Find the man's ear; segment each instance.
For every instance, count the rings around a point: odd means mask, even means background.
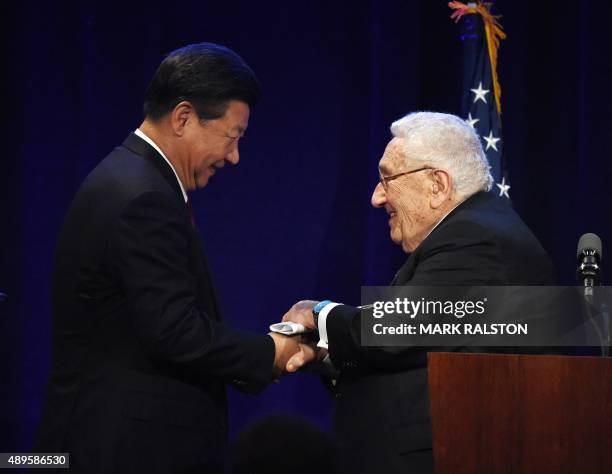
[[[450,200],[452,192],[452,178],[447,171],[436,169],[431,173],[430,192],[430,204],[433,209],[437,209],[446,201]]]
[[[189,101],[183,101],[175,106],[170,115],[170,120],[172,129],[177,136],[182,136],[185,132],[185,128],[189,121],[194,119],[195,114],[195,110],[193,106]]]

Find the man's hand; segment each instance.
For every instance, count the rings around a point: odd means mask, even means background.
[[[319,362],[323,360],[327,354],[327,350],[322,348],[318,348],[312,343],[310,344],[300,344],[301,350],[290,358],[286,365],[287,372],[294,372],[299,370],[311,362]]]
[[[314,348],[307,344],[303,343],[301,337],[290,337],[275,333],[269,333],[275,344],[275,357],[273,371],[274,378],[277,379],[286,372],[294,372],[311,361],[315,359],[316,355]]]
[[[290,321],[302,324],[307,329],[315,330],[318,329],[315,324],[312,310],[319,301],[306,300],[298,302],[294,305],[291,308],[283,317],[282,321],[285,322]]]

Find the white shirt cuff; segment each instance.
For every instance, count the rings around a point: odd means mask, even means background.
[[[320,339],[317,345],[317,347],[328,349],[328,340],[326,323],[327,317],[331,310],[336,307],[340,305],[340,303],[329,303],[322,309],[318,316],[318,323],[319,337]]]

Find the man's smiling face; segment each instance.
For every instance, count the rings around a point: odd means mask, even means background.
[[[191,124],[189,154],[188,162],[191,163],[191,170],[196,188],[205,187],[210,177],[214,175],[217,169],[223,167],[226,161],[234,165],[239,162],[239,141],[248,127],[248,123],[250,110],[248,105],[240,101],[231,101],[223,117],[211,120],[200,120]]]
[[[392,241],[402,246],[403,250],[408,253],[414,251],[429,232],[434,223],[434,219],[430,205],[428,185],[430,181],[428,177],[429,168],[418,162],[412,160],[404,154],[404,139],[396,137],[389,142],[379,163],[381,182],[375,187],[371,200],[373,206],[379,208],[383,207],[389,216],[390,236]],[[393,179],[384,179],[391,176]]]

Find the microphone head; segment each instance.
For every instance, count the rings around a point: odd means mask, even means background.
[[[592,233],[586,233],[581,236],[578,242],[577,254],[577,258],[580,259],[584,252],[588,250],[595,251],[601,261],[602,255],[602,243],[600,238],[596,234]]]

